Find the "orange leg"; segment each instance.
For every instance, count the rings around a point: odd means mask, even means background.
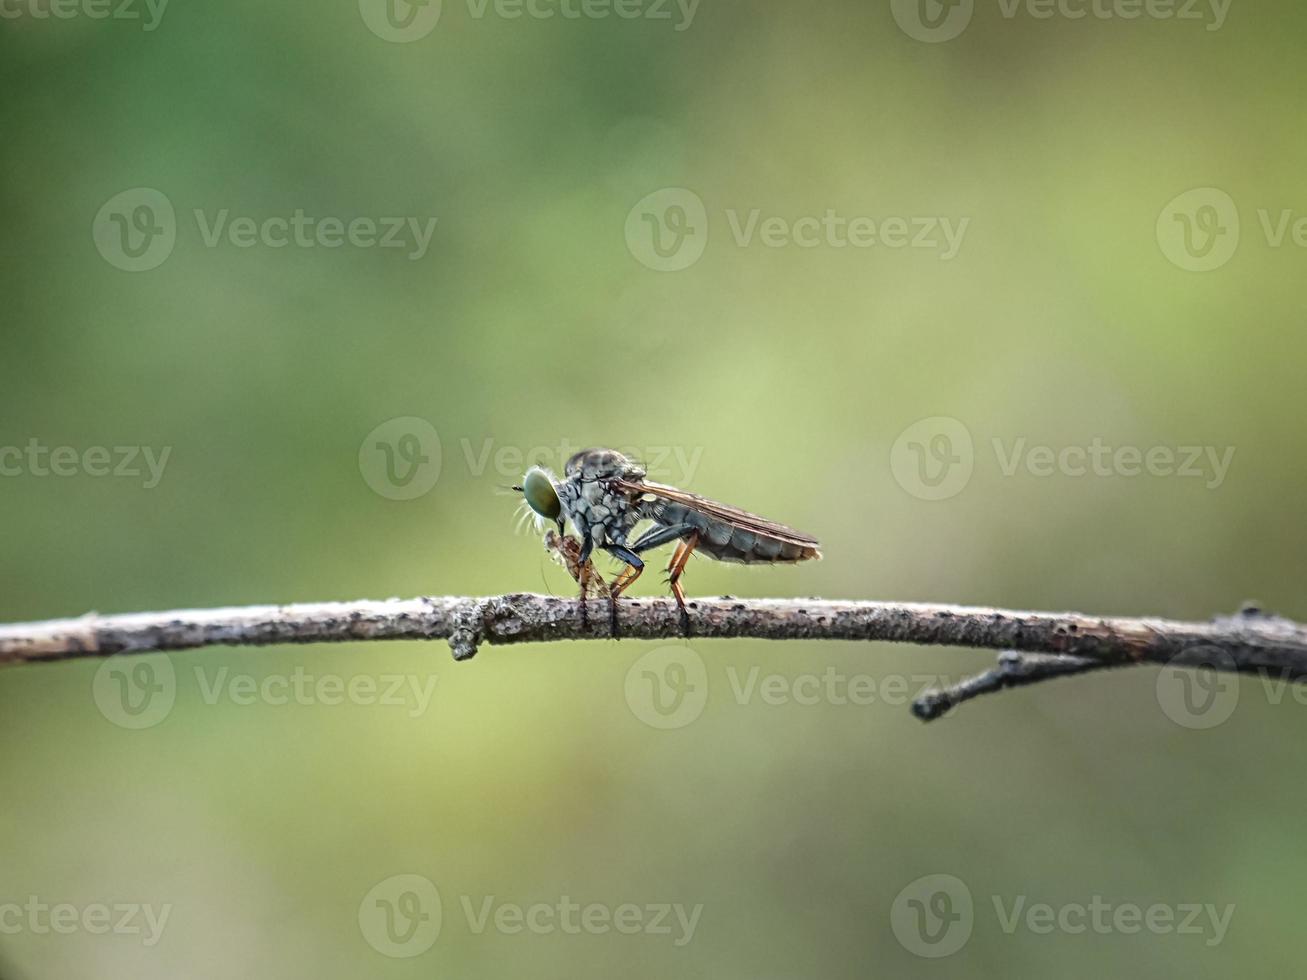
[[[693,533],[679,541],[668,567],[669,577],[669,585],[676,599],[680,611],[683,634],[688,637],[690,632],[689,618],[683,588],[679,581],[690,557],[699,543],[698,533]]]
[[[620,596],[640,575],[643,571],[643,567],[637,567],[628,565],[621,573],[611,587],[610,592],[611,596],[615,598]]]
[[[575,576],[580,590],[579,601],[582,625],[582,630],[589,631],[589,626],[587,595],[590,587],[592,575],[591,566],[588,561],[583,564],[577,565]]]

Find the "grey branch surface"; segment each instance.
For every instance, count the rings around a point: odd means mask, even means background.
[[[1067,677],[1124,666],[1129,664],[1107,662],[1086,657],[1006,651],[1000,655],[998,666],[945,689],[923,692],[912,705],[913,714],[924,721],[936,720],[958,705],[983,695],[1063,677]],[[1214,655],[1211,660],[1218,661]]]
[[[1099,618],[1076,613],[1031,612],[931,604],[810,599],[742,599],[725,597],[693,599],[689,604],[690,636],[695,639],[737,638],[903,642],[1007,651],[997,668],[946,691],[927,692],[913,708],[926,721],[979,694],[1112,667],[1157,664],[1272,675],[1295,682],[1307,681],[1307,626],[1246,607],[1237,614],[1199,623],[1137,618]],[[89,614],[81,618],[0,626],[0,666],[223,645],[259,645],[380,640],[446,639],[458,661],[472,657],[480,645],[612,638],[607,602],[522,593],[491,597],[442,597],[188,610],[118,615]],[[676,605],[668,599],[622,599],[617,606],[619,639],[680,639],[684,634]]]

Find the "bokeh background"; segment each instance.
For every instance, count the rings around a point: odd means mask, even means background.
[[[0,620],[231,604],[571,588],[497,487],[589,443],[638,450],[661,477],[804,528],[822,539],[825,561],[789,570],[692,563],[690,593],[888,598],[1200,619],[1248,600],[1304,618],[1303,247],[1303,9],[1290,1],[1195,6],[827,3],[722,0],[613,7],[480,5],[184,3],[121,9],[7,0],[0,23],[1,320]],[[455,665],[441,642],[211,650],[150,661],[151,675],[92,661],[4,671],[0,679],[0,903],[170,908],[162,934],[51,932],[25,911],[0,919],[0,975],[7,980],[130,977],[1034,977],[1288,975],[1300,964],[1303,703],[1255,679],[1195,688],[1152,669],[1081,679],[988,698],[924,727],[906,707],[918,688],[988,666],[986,653],[837,643],[628,642],[502,647]],[[437,221],[425,250],[366,244],[278,246],[252,225],[206,240],[213,222],[295,216]],[[1004,926],[1014,905],[1087,906],[1234,907],[1226,929],[1164,930]],[[1030,447],[1091,447],[1210,447],[1229,469],[1130,475],[1128,456],[1102,475],[1028,466]],[[569,933],[550,920],[512,932],[512,910],[567,900],[613,915],[622,904],[701,907],[694,931]],[[874,221],[876,244],[843,247],[807,222],[828,214]],[[113,693],[171,673],[174,684],[138,716]],[[101,476],[93,447],[137,447],[133,474]],[[296,674],[329,684],[298,703],[262,694]],[[895,242],[895,218],[936,229],[919,247]],[[73,448],[57,475],[28,449]],[[365,691],[402,680],[396,705]],[[940,220],[965,233],[947,257]],[[477,928],[486,902],[509,918]],[[143,452],[167,462],[152,482]]]

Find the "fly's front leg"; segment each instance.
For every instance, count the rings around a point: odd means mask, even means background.
[[[618,638],[620,632],[617,613],[617,602],[622,593],[637,579],[644,569],[644,562],[633,550],[617,545],[610,544],[605,546],[605,550],[614,557],[627,564],[627,568],[623,570],[613,584],[609,592],[610,604],[610,626],[613,637]]]
[[[577,562],[577,573],[576,577],[580,588],[580,612],[583,631],[589,632],[587,596],[589,589],[592,568],[590,560],[594,545],[593,539],[584,534]]]
[[[679,583],[680,578],[689,559],[699,542],[698,532],[693,532],[680,541],[668,566],[669,583],[678,604],[681,619],[682,633],[687,639],[690,635],[690,623],[683,589]]]

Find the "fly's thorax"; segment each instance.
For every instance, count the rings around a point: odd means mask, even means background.
[[[615,450],[596,448],[592,448],[576,453],[567,461],[564,471],[565,477],[578,479],[587,482],[619,478],[631,480],[639,480],[645,478],[646,472],[641,465]]]
[[[583,499],[581,494],[582,486],[578,481],[567,479],[559,484],[557,490],[564,517],[573,524],[582,537],[588,536],[588,502]]]
[[[606,543],[625,544],[628,534],[640,517],[629,496],[606,480],[586,480],[570,475],[559,487],[559,497],[565,515],[572,523],[580,535],[591,538],[598,545]]]

